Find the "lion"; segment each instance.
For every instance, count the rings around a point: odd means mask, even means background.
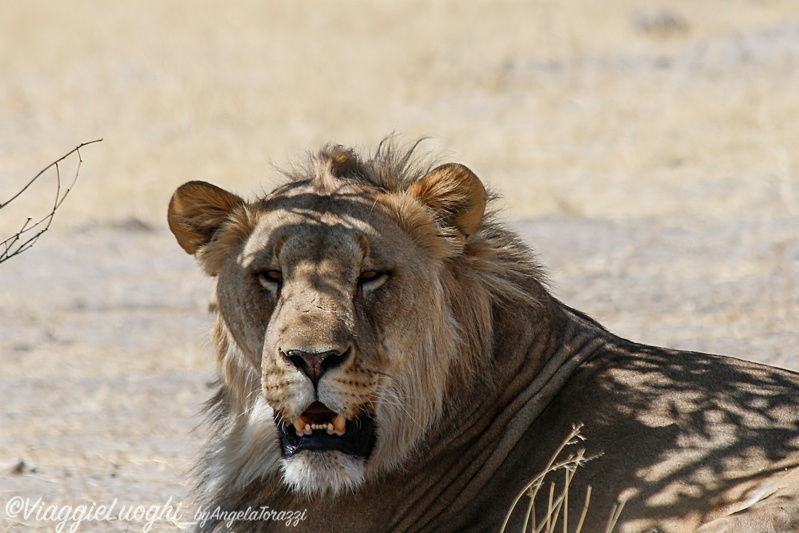
[[[459,163],[433,165],[385,140],[370,157],[340,146],[326,146],[288,174],[287,182],[252,202],[205,182],[193,181],[178,187],[169,204],[168,223],[178,242],[215,281],[212,308],[219,380],[217,392],[210,402],[211,436],[199,470],[197,531],[272,531],[290,527],[298,531],[498,531],[517,493],[546,466],[562,438],[580,423],[589,460],[570,482],[574,495],[594,487],[582,531],[603,531],[614,506],[624,502],[616,532],[733,532],[799,531],[799,374],[725,357],[645,346],[613,335],[594,320],[554,298],[531,249],[501,223],[490,208],[494,197],[471,170]],[[576,496],[568,501],[557,528],[575,527],[586,506]],[[520,531],[526,514],[522,508],[510,513],[508,531]],[[545,519],[547,490],[533,503],[537,520]]]

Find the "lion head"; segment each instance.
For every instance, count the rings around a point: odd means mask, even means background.
[[[180,245],[196,257],[207,273],[216,277],[215,340],[222,386],[219,398],[221,426],[213,477],[223,484],[241,487],[279,472],[288,488],[308,494],[335,493],[360,486],[366,479],[399,467],[436,432],[442,413],[465,399],[490,353],[492,303],[498,295],[530,299],[530,291],[518,286],[531,278],[529,259],[499,254],[496,240],[509,238],[505,233],[493,232],[485,214],[488,196],[479,179],[465,166],[450,163],[430,169],[413,167],[409,157],[384,144],[373,158],[364,160],[342,147],[325,148],[301,169],[291,173],[288,182],[264,197],[250,202],[205,182],[188,182],[178,189],[170,202],[168,222]]]

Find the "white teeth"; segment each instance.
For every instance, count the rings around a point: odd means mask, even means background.
[[[293,423],[295,429],[298,436],[304,436],[311,435],[314,430],[324,430],[330,435],[344,436],[346,429],[346,423],[347,419],[343,416],[337,414],[334,418],[332,422],[322,423],[318,424],[309,422],[306,418],[302,416],[296,419]]]

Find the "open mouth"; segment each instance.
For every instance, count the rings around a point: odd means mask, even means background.
[[[337,450],[352,456],[364,459],[368,458],[373,448],[375,438],[373,418],[366,412],[354,419],[350,420],[341,415],[334,412],[320,402],[314,402],[290,425],[277,421],[283,456],[288,458],[303,450]]]

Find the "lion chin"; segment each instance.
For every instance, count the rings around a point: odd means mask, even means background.
[[[282,461],[283,480],[295,493],[303,493],[309,496],[326,495],[334,495],[355,490],[364,482],[364,460],[336,451],[328,450],[324,451],[304,451]]]
[[[283,478],[287,486],[296,493],[304,493],[310,496],[320,494],[336,494],[354,489],[361,485],[364,479],[365,462],[371,454],[376,440],[372,416],[365,412],[353,420],[349,420],[327,408],[322,402],[314,401],[291,425],[280,422],[283,417],[275,415],[275,421],[281,446]]]

